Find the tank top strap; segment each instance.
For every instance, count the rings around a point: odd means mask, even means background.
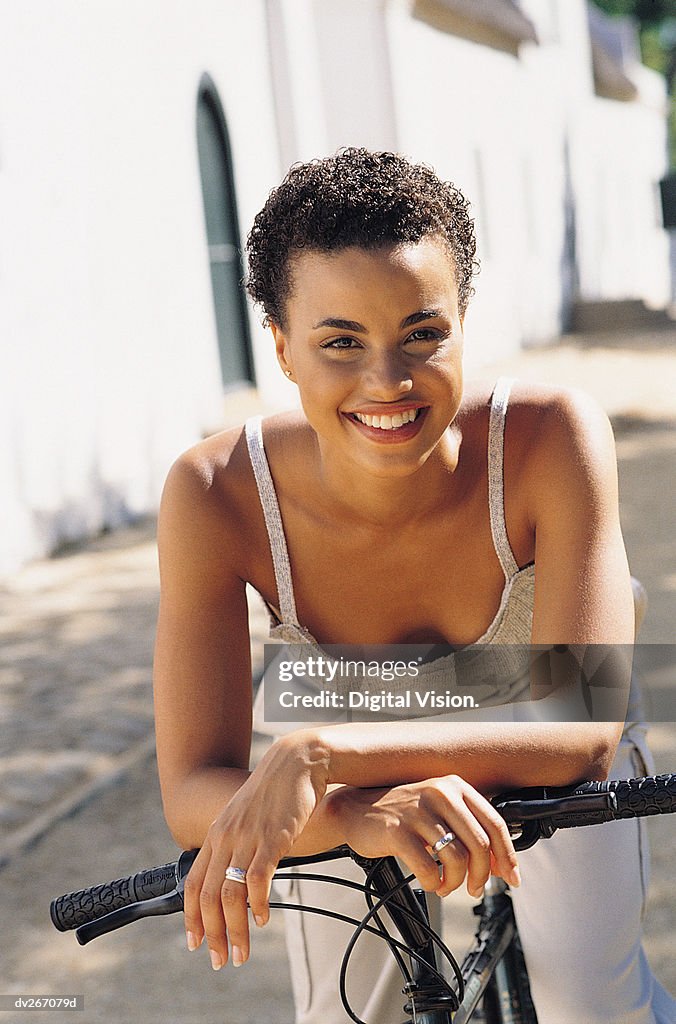
[[[268,461],[264,450],[261,415],[248,418],[245,424],[245,432],[249,454],[264,515],[271,551],[282,623],[298,624],[288,551],[279,505]]]
[[[516,574],[519,568],[514,556],[507,536],[504,505],[504,432],[509,395],[515,378],[502,377],[497,380],[491,399],[488,440],[488,479],[489,509],[491,530],[494,546],[505,576],[507,580]]]

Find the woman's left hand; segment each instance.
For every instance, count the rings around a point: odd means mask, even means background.
[[[263,926],[269,917],[269,895],[273,875],[281,858],[287,855],[326,791],[328,779],[328,753],[321,745],[299,732],[280,739],[269,749],[246,781],[210,826],[203,845],[185,881],[184,914],[189,948],[195,949],[206,935],[214,970],[226,963],[230,952],[233,965],[240,966],[249,956],[249,936],[247,900],[257,924]],[[224,878],[227,868],[238,868],[247,873],[244,883]]]
[[[486,798],[467,782],[455,774],[391,787],[363,789],[347,786],[332,792],[325,802],[338,822],[344,841],[360,854],[369,857],[395,856],[400,858],[415,875],[423,889],[444,897],[457,888],[466,877],[469,894],[479,897],[490,874],[500,875],[511,885],[520,885],[516,854],[505,822]],[[440,840],[445,840],[437,852],[443,875],[440,879],[435,846]]]

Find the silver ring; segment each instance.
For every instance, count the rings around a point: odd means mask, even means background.
[[[246,870],[236,867],[230,867],[225,870],[225,880],[234,881],[242,884],[246,884]]]
[[[432,847],[433,852],[437,853],[439,852],[448,845],[455,840],[456,836],[452,831],[447,831]]]

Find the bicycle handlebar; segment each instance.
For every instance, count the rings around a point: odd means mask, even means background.
[[[512,841],[516,850],[529,849],[538,839],[551,837],[557,829],[584,826],[629,818],[676,812],[676,772],[654,776],[623,780],[593,781],[565,787],[533,787],[498,796],[491,801],[511,828],[519,833]]]
[[[50,916],[55,927],[61,931],[77,929],[136,904],[144,904],[144,910],[152,900],[183,889],[183,884],[198,851],[184,851],[178,860],[161,866],[143,870],[131,876],[124,877],[65,894],[53,900],[50,905]],[[182,902],[176,909],[182,909]]]
[[[585,782],[576,786],[558,787],[532,787],[499,795],[492,802],[509,826],[516,851],[526,849],[542,838],[549,838],[557,829],[595,824],[617,819],[676,812],[676,773],[642,778],[604,782]],[[183,884],[198,851],[193,850],[183,852],[177,861],[108,882],[65,894],[51,901],[50,912],[53,924],[60,932],[75,929],[80,945],[141,917],[176,912],[183,909]],[[345,845],[319,855],[288,858],[279,863],[281,868],[353,856],[361,864],[363,860]]]

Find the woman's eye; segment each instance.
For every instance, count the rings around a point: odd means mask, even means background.
[[[322,344],[321,348],[344,349],[348,349],[358,347],[356,340],[350,337],[339,337],[341,338],[332,339]]]
[[[437,340],[440,336],[439,332],[431,328],[421,328],[411,333],[406,340],[411,341],[432,341]]]

